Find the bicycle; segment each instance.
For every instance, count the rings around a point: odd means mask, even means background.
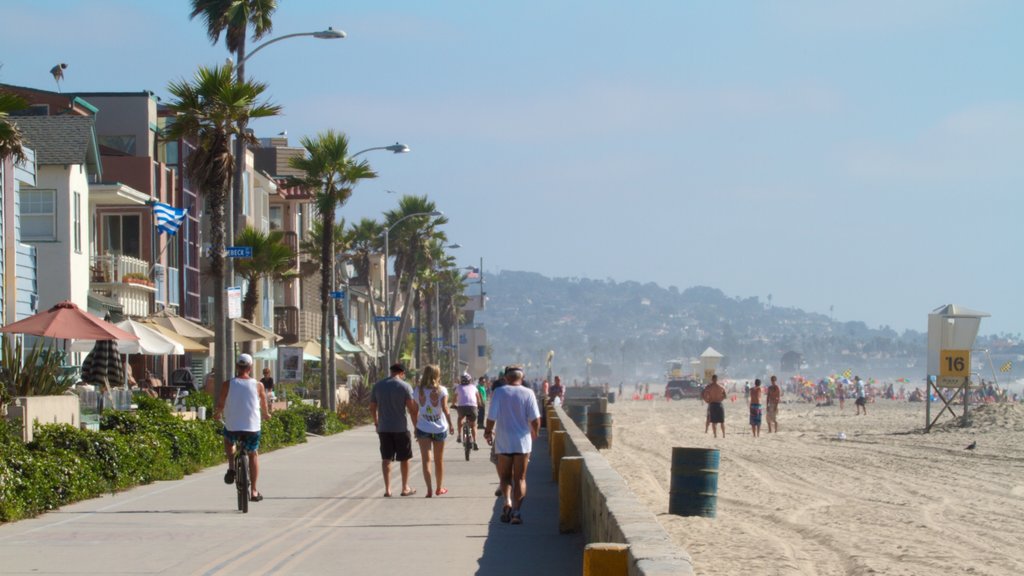
[[[472,448],[472,434],[470,418],[468,416],[464,418],[461,432],[462,436],[466,461],[469,461]]]
[[[250,497],[251,483],[248,451],[244,445],[244,438],[237,438],[234,443],[235,450],[234,459],[235,483],[237,494],[237,502],[238,510],[247,514]]]

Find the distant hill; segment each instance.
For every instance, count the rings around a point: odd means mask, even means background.
[[[801,373],[815,377],[849,370],[877,377],[902,377],[923,378],[927,346],[926,335],[912,330],[900,334],[888,327],[870,328],[863,322],[833,322],[826,316],[793,308],[768,306],[755,297],[736,299],[712,287],[663,288],[653,283],[621,282],[575,278],[549,278],[532,272],[506,271],[486,275],[487,309],[476,318],[487,327],[496,365],[514,362],[528,365],[533,375],[541,375],[548,350],[555,350],[554,371],[568,378],[585,378],[589,357],[592,380],[613,382],[663,378],[666,360],[693,359],[710,346],[725,355],[720,372],[736,377]],[[782,358],[788,352],[791,363],[783,371]]]

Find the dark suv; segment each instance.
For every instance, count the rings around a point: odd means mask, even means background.
[[[702,387],[698,381],[689,379],[678,379],[676,380],[671,380],[667,383],[665,391],[665,396],[674,400],[679,400],[685,398],[699,398],[701,395]]]

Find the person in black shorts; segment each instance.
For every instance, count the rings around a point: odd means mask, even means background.
[[[376,383],[373,388],[369,406],[379,438],[382,469],[385,487],[384,497],[391,497],[391,463],[397,460],[400,464],[402,484],[401,496],[414,495],[417,491],[409,486],[409,461],[412,457],[411,435],[408,426],[407,414],[415,421],[418,415],[417,405],[413,399],[412,387],[402,379],[406,371],[402,364],[396,363],[390,367],[390,377]]]
[[[265,367],[262,372],[263,376],[260,381],[263,385],[266,392],[268,396],[273,395],[274,389],[274,379],[271,374],[271,371],[269,367]]]

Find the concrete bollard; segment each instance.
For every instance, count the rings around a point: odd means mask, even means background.
[[[565,440],[566,432],[563,430],[559,430],[554,433],[554,439],[552,445],[551,456],[552,476],[552,480],[557,482],[559,479],[559,469],[560,463],[565,454]]]
[[[584,555],[583,576],[626,576],[628,572],[628,545],[615,543],[592,543],[585,546]]]
[[[559,467],[559,533],[571,533],[578,532],[581,527],[581,513],[580,508],[581,488],[580,484],[582,471],[583,457],[563,457]]]
[[[554,448],[554,438],[556,432],[562,430],[561,422],[557,415],[554,415],[548,422],[548,431],[549,451],[553,452]]]

